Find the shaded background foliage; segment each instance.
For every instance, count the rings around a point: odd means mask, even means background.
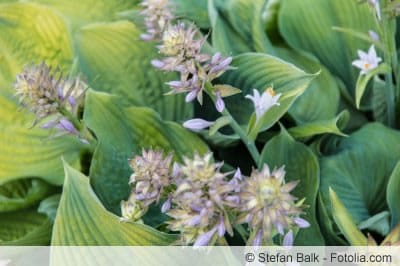
[[[138,14],[138,1],[118,0],[78,0],[62,1],[48,0],[14,1],[0,0],[0,245],[166,245],[175,241],[175,236],[162,233],[148,226],[118,221],[119,204],[129,193],[128,179],[131,171],[126,161],[143,148],[153,147],[175,152],[177,159],[212,149],[216,159],[242,166],[245,173],[250,172],[249,156],[236,136],[224,130],[213,136],[197,136],[178,125],[185,120],[193,117],[216,118],[208,102],[202,108],[185,103],[182,96],[163,96],[168,89],[165,83],[175,77],[152,69],[150,60],[158,57],[155,46],[138,40],[143,24]],[[178,17],[194,21],[205,33],[211,32],[208,49],[235,56],[233,64],[237,68],[221,77],[220,81],[240,88],[244,93],[227,99],[227,106],[242,125],[247,127],[253,106],[242,97],[254,88],[263,89],[273,84],[277,91],[284,94],[282,104],[263,123],[264,132],[257,137],[257,144],[262,153],[262,163],[267,163],[272,167],[286,165],[288,180],[301,180],[294,194],[308,203],[307,217],[313,226],[299,234],[296,240],[297,245],[347,244],[333,218],[328,188],[332,187],[352,215],[355,222],[365,230],[383,238],[399,220],[399,170],[392,172],[399,159],[400,133],[372,120],[382,121],[382,96],[379,92],[379,83],[363,98],[362,111],[356,110],[354,100],[357,71],[350,65],[358,49],[367,50],[369,43],[333,30],[333,26],[349,28],[362,32],[375,28],[369,8],[349,0],[268,0],[249,1],[245,0],[173,0]],[[98,145],[93,153],[77,140],[69,137],[49,139],[49,132],[36,128],[31,129],[32,115],[18,109],[17,99],[13,96],[12,83],[24,65],[43,61],[68,73],[81,73],[90,86],[83,118],[98,139]]]

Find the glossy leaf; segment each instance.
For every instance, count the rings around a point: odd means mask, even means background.
[[[50,220],[54,223],[54,221],[56,216],[59,203],[61,196],[61,194],[55,194],[57,195],[53,195],[43,200],[40,204],[38,208],[38,212],[44,214],[46,214]]]
[[[311,73],[319,73],[319,75],[314,78],[305,92],[298,98],[288,112],[298,124],[305,124],[316,121],[332,119],[336,116],[339,108],[340,94],[340,89],[336,80],[329,70],[325,67],[314,57],[309,54],[286,48],[280,48],[275,50],[277,50],[279,57],[288,62],[292,63],[306,72]]]
[[[357,1],[341,0],[330,1],[310,0],[282,0],[279,19],[279,26],[281,33],[286,41],[294,48],[304,50],[316,55],[323,65],[327,66],[332,73],[340,77],[345,83],[348,90],[353,95],[356,81],[359,71],[350,64],[357,58],[357,50],[367,50],[370,45],[366,42],[350,35],[335,31],[332,27],[350,28],[358,32],[367,33],[370,29],[377,32],[373,10],[368,4],[361,4]]]
[[[267,88],[272,86],[277,93],[282,93],[280,106],[275,106],[269,110],[260,128],[264,130],[271,126],[283,116],[293,103],[306,89],[315,75],[308,74],[293,65],[275,57],[264,54],[252,53],[247,53],[234,58],[232,65],[238,69],[226,72],[222,78],[225,83],[232,85],[242,90],[242,94],[232,96],[225,99],[226,105],[229,110],[235,118],[240,124],[245,125],[249,122],[251,116],[254,111],[254,107],[251,101],[243,97],[249,94],[253,94],[253,88],[258,89],[261,93]]]
[[[328,188],[331,187],[336,193],[351,214],[356,224],[368,219],[368,218],[387,209],[385,194],[381,192],[386,188],[391,173],[400,155],[400,133],[377,123],[367,125],[347,138],[342,138],[336,149],[336,154],[321,158],[321,193],[326,204],[329,204],[329,196]],[[329,214],[332,210],[327,205]]]
[[[164,94],[170,90],[165,83],[177,78],[173,75],[169,75],[154,68],[151,64],[151,60],[160,57],[153,44],[141,41],[139,37],[141,30],[132,23],[126,21],[114,22],[116,23],[97,24],[89,25],[81,28],[77,35],[77,51],[83,72],[87,77],[91,86],[96,90],[107,92],[120,96],[120,105],[124,104],[151,107],[160,113],[164,119],[170,120],[181,121],[191,117],[192,113],[192,105],[185,102],[182,95],[177,95],[165,96]]]
[[[286,174],[285,180],[288,182],[290,181],[299,180],[299,183],[293,193],[296,196],[300,199],[305,198],[305,204],[309,206],[305,211],[304,217],[312,225],[308,228],[300,230],[296,238],[296,245],[323,245],[324,241],[317,222],[315,210],[316,210],[316,203],[319,184],[319,167],[317,158],[309,148],[303,144],[294,140],[283,128],[282,132],[277,136],[270,140],[265,146],[262,152],[260,165],[267,163],[271,168],[285,166]]]
[[[150,245],[169,245],[175,240],[174,236],[164,234],[157,231],[150,227],[144,225],[125,222],[121,222],[118,217],[109,212],[103,207],[91,188],[89,183],[89,179],[74,169],[65,164],[65,182],[59,208],[54,227],[52,241],[52,245],[82,246],[81,245],[101,246],[120,245],[133,246],[137,245],[141,246]]]
[[[391,228],[393,229],[396,225],[400,223],[400,207],[399,203],[400,201],[400,163],[397,163],[390,177],[387,187],[386,197],[390,212],[391,216]]]
[[[295,138],[305,138],[321,134],[334,134],[340,136],[347,136],[339,129],[345,126],[348,120],[350,114],[346,111],[342,111],[336,118],[329,120],[318,121],[312,122],[306,124],[291,128],[287,131]]]
[[[158,114],[149,108],[134,107],[124,108],[120,106],[117,97],[102,93],[92,91],[88,94],[86,104],[87,108],[85,111],[84,118],[89,128],[94,131],[99,140],[99,144],[95,152],[90,172],[91,182],[96,193],[107,209],[111,210],[115,213],[120,213],[120,201],[127,198],[130,188],[128,181],[132,171],[129,166],[128,159],[132,158],[135,154],[141,153],[142,148],[162,149],[165,153],[173,152],[177,158],[182,158],[182,156],[191,156],[194,152],[202,153],[206,152],[208,148],[197,136],[177,124],[170,122],[163,122]]]
[[[12,181],[4,184],[0,186],[0,213],[5,212],[14,211],[30,207],[36,204],[54,190],[54,188],[43,181],[38,179],[22,179],[20,180]]]
[[[203,28],[209,28],[210,24],[208,14],[208,0],[171,0],[171,8],[174,12],[175,16],[180,18],[184,18],[195,22],[196,26]]]
[[[273,49],[272,45],[268,39],[264,30],[264,26],[262,22],[262,12],[265,2],[264,0],[255,0],[251,1],[243,0],[209,0],[209,14],[212,27],[212,35],[213,45],[216,50],[226,55],[236,55],[247,52],[264,52],[273,53]]]

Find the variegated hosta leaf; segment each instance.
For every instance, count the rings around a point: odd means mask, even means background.
[[[34,118],[32,115],[26,113],[26,111],[17,111],[18,107],[13,98],[6,93],[0,92],[0,145],[1,149],[0,156],[0,185],[16,179],[20,179],[28,177],[35,177],[42,178],[52,184],[62,184],[63,180],[63,171],[61,159],[62,157],[67,161],[77,166],[79,162],[79,152],[84,146],[76,138],[68,137],[49,139],[49,132],[39,128],[31,128]]]
[[[91,91],[87,96],[85,113],[84,118],[89,128],[94,131],[99,140],[99,144],[95,152],[90,172],[91,182],[96,193],[107,209],[119,214],[120,212],[120,201],[127,198],[130,190],[128,183],[132,171],[129,166],[128,161],[136,154],[141,153],[142,148],[162,149],[166,154],[172,152],[178,159],[184,156],[190,156],[196,152],[201,154],[207,151],[208,147],[197,136],[175,123],[162,121],[159,115],[149,108],[137,107],[132,107],[126,108],[122,106],[118,97],[103,93]]]
[[[63,71],[67,71],[72,63],[72,48],[69,37],[67,26],[64,19],[56,12],[50,8],[32,3],[12,3],[8,4],[0,4],[0,80],[7,81],[7,85],[14,81],[16,74],[22,71],[24,65],[35,63],[37,64],[43,61],[52,66],[59,66]],[[9,88],[1,88],[0,91],[5,90]]]
[[[52,240],[52,245],[79,246],[87,245],[96,246],[108,246],[112,245],[125,246],[168,245],[175,241],[176,237],[159,232],[152,228],[145,225],[125,222],[121,222],[120,218],[109,212],[103,207],[90,186],[89,179],[65,163],[65,182],[57,216],[55,222]]]
[[[142,41],[139,38],[141,30],[132,23],[125,21],[105,24],[94,24],[81,28],[76,36],[77,50],[82,68],[83,73],[87,76],[92,87],[97,90],[111,93],[121,96],[120,104],[132,104],[140,106],[152,107],[161,114],[164,119],[171,120],[180,121],[190,117],[192,113],[192,105],[185,103],[182,95],[165,96],[164,94],[169,91],[166,82],[176,79],[175,75],[170,75],[157,70],[150,64],[151,60],[160,56],[156,51],[154,44]]]

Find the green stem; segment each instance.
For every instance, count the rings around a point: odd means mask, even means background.
[[[222,113],[224,116],[229,117],[230,121],[230,125],[235,132],[237,134],[238,134],[242,141],[244,143],[252,157],[257,166],[258,165],[260,160],[260,155],[254,141],[250,140],[246,133],[243,129],[237,122],[226,108],[225,108]],[[213,91],[213,87],[211,83],[209,82],[208,81],[205,85],[205,90],[214,103],[216,102],[216,95],[214,95]]]

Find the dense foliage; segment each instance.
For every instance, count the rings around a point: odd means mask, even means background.
[[[400,239],[400,66],[398,60],[399,35],[397,29],[400,1],[396,0],[207,0],[129,0],[32,0],[24,1],[0,0],[0,245],[231,245],[362,245],[397,244]]]

